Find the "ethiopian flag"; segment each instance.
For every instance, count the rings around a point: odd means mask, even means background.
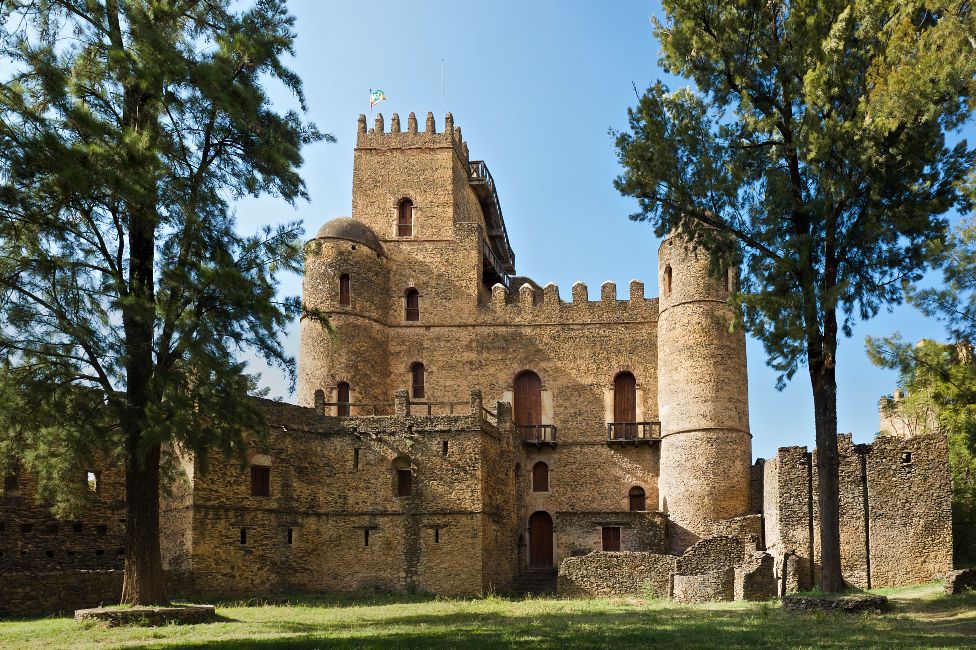
[[[381,102],[386,100],[385,93],[381,90],[370,91],[370,108]]]

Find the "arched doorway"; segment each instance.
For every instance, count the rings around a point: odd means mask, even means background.
[[[553,564],[553,522],[551,517],[547,512],[539,511],[530,516],[529,523],[530,540],[529,563],[529,569],[538,569],[551,568]]]
[[[542,403],[541,396],[542,382],[538,375],[531,371],[524,371],[516,377],[514,385],[514,421],[516,425],[538,425],[542,423]]]
[[[636,414],[636,381],[633,374],[625,371],[617,374],[614,380],[614,420],[617,424],[618,436],[627,439],[637,438]]]

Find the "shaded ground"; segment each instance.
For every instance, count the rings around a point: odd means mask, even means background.
[[[898,589],[880,590],[894,602],[894,611],[884,615],[800,614],[784,611],[775,603],[721,603],[687,607],[665,601],[609,600],[510,599],[495,597],[463,600],[413,596],[350,597],[346,596],[300,597],[278,605],[218,604],[222,622],[206,625],[111,629],[81,626],[68,617],[0,622],[0,647],[35,648],[110,648],[119,647],[174,648],[212,647],[221,648],[426,647],[460,648],[529,645],[544,647],[718,647],[741,648],[772,647],[886,647],[973,647],[976,643],[976,593],[945,598],[939,583]]]

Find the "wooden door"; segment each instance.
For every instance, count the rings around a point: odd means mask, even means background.
[[[620,551],[620,527],[602,527],[602,545],[603,551],[618,552]]]
[[[529,521],[530,535],[530,547],[529,568],[534,569],[549,568],[553,567],[553,522],[551,516],[543,511],[538,511],[531,516]]]
[[[541,425],[541,413],[542,409],[541,398],[541,380],[538,375],[530,371],[526,371],[516,376],[514,395],[514,420],[516,425]]]
[[[628,372],[620,372],[614,380],[614,423],[635,423],[637,418],[636,409],[636,381],[634,375]],[[637,425],[618,425],[618,436],[625,438],[637,438]]]

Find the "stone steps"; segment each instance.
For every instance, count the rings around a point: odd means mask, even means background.
[[[539,570],[531,571],[518,575],[514,580],[512,589],[514,593],[524,595],[551,595],[556,593],[556,585],[557,571],[553,569],[551,570]]]

